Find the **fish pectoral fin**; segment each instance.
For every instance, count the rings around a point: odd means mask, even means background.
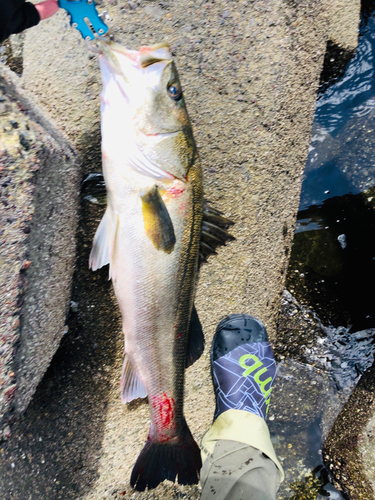
[[[216,253],[215,249],[220,246],[225,245],[227,241],[231,241],[235,239],[233,236],[228,233],[229,226],[234,224],[233,222],[222,215],[222,213],[212,207],[205,201],[204,205],[201,240],[199,254],[199,265],[206,261],[207,257]]]
[[[193,306],[189,328],[188,339],[187,351],[186,362],[186,368],[190,366],[199,359],[204,350],[205,341],[202,326],[197,313],[195,306]]]
[[[98,173],[91,173],[86,176],[83,181],[81,185],[81,195],[82,199],[94,204],[101,205],[107,205],[107,195],[105,183],[103,174],[100,172]]]
[[[121,398],[123,403],[127,403],[135,399],[140,398],[144,398],[147,396],[147,392],[143,383],[137,374],[127,354],[125,354],[121,380]]]
[[[161,250],[167,253],[172,253],[176,240],[173,224],[166,206],[156,185],[155,185],[141,197],[144,226],[146,234],[158,250]]]
[[[93,245],[89,259],[89,267],[94,271],[109,263],[112,268],[115,247],[117,227],[118,227],[118,216],[108,207],[98,227],[93,241]],[[110,274],[109,279],[114,276],[110,269]]]

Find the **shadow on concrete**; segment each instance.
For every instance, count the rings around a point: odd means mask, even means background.
[[[108,266],[94,273],[88,269],[88,259],[94,233],[105,209],[84,202],[81,207],[81,214],[77,237],[77,258],[72,294],[72,305],[67,320],[68,330],[26,412],[13,427],[11,440],[0,443],[0,499],[71,499],[81,497],[94,483],[97,477],[108,401],[116,358],[116,346],[122,337],[119,312],[108,277]],[[84,173],[93,168],[91,160],[98,157],[97,151],[98,137],[91,136],[91,145],[85,153]],[[100,161],[94,164],[94,169],[99,170]]]

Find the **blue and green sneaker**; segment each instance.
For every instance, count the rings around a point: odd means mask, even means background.
[[[266,419],[272,388],[272,384],[276,374],[276,366],[273,353],[265,327],[259,320],[252,316],[244,314],[231,314],[223,319],[218,326],[212,343],[211,354],[211,363],[212,375],[216,399],[216,406],[214,420],[225,411],[233,409],[247,411]]]

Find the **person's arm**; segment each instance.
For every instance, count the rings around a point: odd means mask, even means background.
[[[56,13],[59,8],[57,0],[47,0],[36,5],[33,4],[24,0],[0,0],[0,43],[14,33],[19,33],[26,29],[38,24],[40,20],[46,19]]]
[[[47,0],[42,2],[35,5],[40,17],[40,20],[44,20],[50,17],[56,13],[59,8],[57,0]]]

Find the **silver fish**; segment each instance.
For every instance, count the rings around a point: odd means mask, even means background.
[[[122,378],[122,401],[127,402],[147,395],[151,414],[151,425],[148,439],[135,464],[130,483],[139,490],[155,487],[166,478],[184,484],[198,483],[201,464],[200,451],[191,434],[183,414],[184,369],[201,355],[204,343],[202,328],[193,306],[198,264],[203,214],[202,173],[176,67],[166,44],[144,47],[137,51],[128,50],[117,44],[101,42],[100,63],[103,85],[101,97],[103,171],[107,193],[107,209],[96,233],[90,258],[90,267],[94,270],[110,263],[110,275],[122,316],[125,341],[125,359]]]
[[[112,281],[122,315],[125,340],[125,357],[122,378],[122,399],[124,403],[147,395],[151,414],[151,425],[148,439],[135,464],[130,484],[139,490],[155,487],[166,478],[184,484],[198,483],[201,464],[200,453],[183,416],[184,370],[200,357],[204,348],[203,330],[193,304],[198,266],[221,245],[234,238],[226,230],[233,223],[203,201],[202,173],[177,71],[166,43],[142,48],[137,52],[113,43],[100,42],[101,48],[100,64],[103,83],[101,98],[103,174],[89,174],[82,186],[84,199],[101,204],[107,200],[107,210],[96,232],[90,257],[90,267],[95,270],[109,263]]]

